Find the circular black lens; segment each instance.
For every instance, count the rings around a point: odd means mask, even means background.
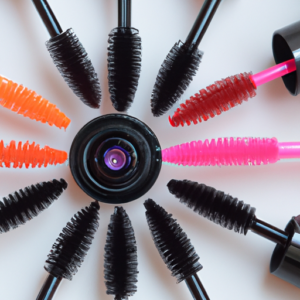
[[[149,127],[137,119],[126,115],[116,114],[102,116],[95,119],[88,123],[79,131],[74,140],[70,152],[70,166],[73,177],[79,186],[90,196],[97,200],[108,203],[124,203],[137,199],[150,189],[158,177],[161,167],[161,149],[158,141],[156,137]]]

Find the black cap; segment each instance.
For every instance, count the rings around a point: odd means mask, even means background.
[[[270,266],[270,272],[280,278],[300,288],[300,216],[297,217],[293,217],[284,230],[289,234],[289,239],[286,245],[284,246],[278,244],[275,248],[271,259]]]
[[[300,21],[292,24],[285,27],[274,32],[273,37],[272,45],[274,58],[277,65],[278,64],[294,58],[296,63],[297,71],[293,72],[282,77],[283,80],[286,87],[291,94],[295,96],[300,93]]]

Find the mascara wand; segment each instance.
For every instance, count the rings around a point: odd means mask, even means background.
[[[62,193],[67,187],[67,183],[64,179],[60,179],[60,181],[54,179],[51,181],[38,183],[34,185],[29,186],[25,188],[10,194],[1,201],[0,202],[0,233],[4,233],[16,228],[24,224],[28,221],[35,217],[41,212],[48,208]]]
[[[180,181],[172,179],[167,185],[170,193],[179,198],[181,202],[200,215],[227,229],[246,235],[249,230],[277,244],[272,256],[270,266],[270,272],[284,280],[300,288],[300,216],[294,217],[288,224],[284,231],[256,217],[256,209],[245,203],[223,192],[208,186],[187,180]]]
[[[300,158],[300,142],[283,142],[279,143],[276,138],[234,138],[223,138],[201,141],[201,140],[174,146],[163,150],[162,153],[162,160],[165,162],[186,166],[215,166],[250,165],[258,165],[275,163],[282,159],[287,159]]]
[[[68,85],[76,95],[83,103],[92,108],[99,108],[101,99],[101,90],[99,81],[97,75],[89,57],[72,28],[65,31],[63,31],[50,6],[46,0],[32,0],[43,22],[51,37],[46,43],[46,46],[57,68]]]
[[[195,251],[194,247],[191,244],[186,234],[179,225],[176,220],[172,218],[172,214],[168,214],[162,207],[155,203],[151,198],[145,201],[144,205],[146,209],[146,217],[153,240],[160,255],[170,271],[172,272],[172,276],[176,277],[178,283],[185,281],[192,295],[194,300],[208,300],[210,299],[205,290],[197,274],[203,267],[198,261],[199,257]]]
[[[74,217],[67,224],[52,247],[52,249],[49,255],[44,268],[49,274],[36,300],[52,300],[63,278],[70,280],[76,274],[84,259],[92,243],[95,234],[99,226],[99,211],[100,207],[98,202],[92,202],[89,207],[86,207],[74,215]]]
[[[50,165],[62,164],[66,162],[68,156],[67,152],[54,149],[47,146],[41,149],[39,145],[34,142],[30,145],[28,141],[22,145],[22,142],[20,142],[16,145],[16,141],[11,141],[9,145],[5,146],[2,139],[0,142],[0,167],[3,167],[3,163],[6,168],[10,168],[12,163],[14,168],[22,168],[24,164],[26,168],[32,167],[33,168],[37,167],[41,168],[42,166],[46,167]]]
[[[104,269],[107,292],[108,295],[114,295],[116,300],[128,300],[128,296],[133,296],[137,290],[136,284],[138,271],[137,268],[138,263],[137,260],[137,247],[133,228],[130,220],[125,210],[121,207],[116,206],[114,212],[111,216],[110,224],[108,226],[108,230],[105,248],[105,254]]]
[[[108,81],[111,100],[114,107],[117,111],[127,111],[133,102],[138,85],[141,69],[141,39],[139,36],[139,31],[131,26],[131,0],[118,0],[118,27],[112,30],[109,35],[108,46]]]
[[[256,74],[248,73],[241,73],[234,76],[230,76],[226,78],[216,82],[205,89],[202,89],[179,107],[169,119],[170,124],[174,127],[200,123],[216,116],[256,96],[256,91],[257,87],[275,79],[281,77],[288,91],[294,96],[300,94],[300,58],[298,54],[300,50],[300,20],[274,32],[273,36],[272,45],[274,59],[277,65]]]
[[[206,0],[203,5],[197,18],[185,42],[178,41],[170,51],[160,69],[151,96],[151,106],[153,115],[157,117],[162,115],[170,109],[181,96],[187,88],[196,74],[204,52],[199,51],[198,47],[218,7],[222,0]]]
[[[54,125],[61,129],[62,127],[65,129],[70,125],[71,120],[64,115],[56,106],[36,93],[36,92],[16,83],[9,79],[3,76],[0,76],[0,105],[12,111],[34,120],[39,121],[43,123],[47,122],[50,126]]]

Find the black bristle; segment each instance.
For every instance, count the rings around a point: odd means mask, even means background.
[[[115,207],[114,213],[111,217],[110,223],[108,226],[108,230],[105,248],[105,261],[104,263],[107,294],[116,296],[116,299],[127,299],[128,296],[132,296],[137,290],[136,284],[138,271],[137,270],[137,250],[135,237],[131,222],[125,210],[121,207]]]
[[[108,76],[109,90],[112,103],[114,107],[117,111],[127,111],[133,102],[138,85],[141,69],[141,39],[138,34],[139,32],[136,28],[119,27],[112,30],[109,35],[108,46]]]
[[[94,108],[99,108],[101,100],[101,90],[99,80],[89,57],[76,35],[71,28],[61,34],[52,38],[46,42],[46,46],[56,66],[64,79],[69,86],[82,102],[88,106]]]
[[[7,197],[3,198],[3,202],[0,201],[0,233],[3,233],[15,228],[25,223],[30,220],[48,207],[62,194],[63,190],[67,188],[67,184],[64,179],[60,179],[60,181],[54,180],[52,181],[44,182],[29,186],[25,188],[8,195]]]
[[[176,220],[172,218],[172,214],[168,214],[162,207],[155,203],[152,199],[148,199],[144,204],[146,210],[146,217],[155,245],[158,250],[160,255],[167,266],[172,273],[172,276],[176,277],[178,283],[195,274],[202,269],[202,265],[198,262],[199,258],[186,234],[179,225]]]
[[[171,194],[175,195],[180,201],[200,215],[221,226],[230,230],[234,229],[234,231],[246,235],[250,226],[255,218],[255,213],[256,209],[245,203],[223,192],[208,186],[187,180],[180,181],[172,179],[167,185]]]
[[[151,106],[153,115],[157,117],[162,115],[168,111],[179,99],[190,84],[198,69],[204,52],[199,51],[197,47],[185,44],[180,41],[173,46],[173,47],[162,64],[153,89],[151,97]]]
[[[99,226],[99,211],[100,207],[99,203],[97,201],[90,203],[90,206],[83,209],[75,214],[71,221],[67,223],[66,228],[65,226],[54,244],[46,262],[44,269],[55,277],[59,277],[71,280],[73,276],[77,273],[78,269],[81,265],[92,243],[95,234]]]

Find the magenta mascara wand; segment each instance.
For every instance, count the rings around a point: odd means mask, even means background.
[[[204,142],[200,140],[171,147],[163,150],[162,153],[162,158],[163,162],[186,166],[219,166],[223,165],[227,166],[238,165],[256,165],[276,163],[278,160],[285,159],[300,158],[300,142],[287,142],[279,143],[276,138],[234,138],[218,138],[217,140],[213,139],[210,142],[207,138]]]
[[[200,123],[216,116],[256,96],[256,91],[257,87],[282,76],[285,85],[289,92],[295,96],[299,94],[300,90],[300,59],[298,54],[300,49],[300,22],[296,22],[275,32],[273,36],[273,52],[276,65],[268,69],[253,75],[251,72],[242,73],[217,81],[213,84],[203,89],[180,105],[169,120],[170,124],[175,127]]]

